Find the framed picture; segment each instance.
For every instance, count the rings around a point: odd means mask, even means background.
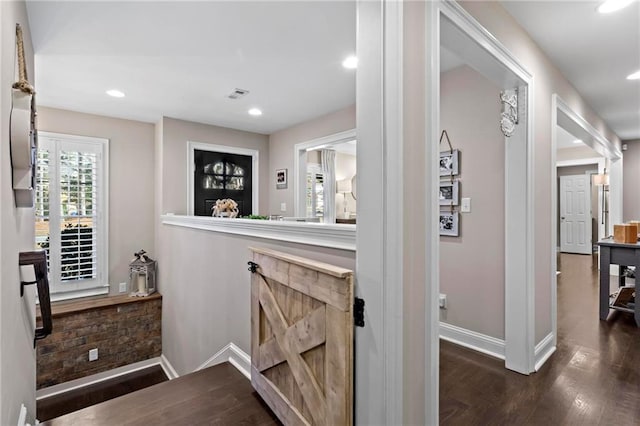
[[[288,186],[288,182],[287,169],[277,169],[276,172],[276,188],[279,189],[286,189]]]
[[[459,174],[459,150],[453,150],[451,151],[446,151],[440,152],[439,161],[439,176],[455,176]]]
[[[439,232],[441,236],[451,236],[455,237],[459,236],[459,217],[458,212],[440,212],[439,217]]]
[[[440,182],[439,191],[439,205],[456,206],[459,204],[459,184],[458,180],[453,182]]]

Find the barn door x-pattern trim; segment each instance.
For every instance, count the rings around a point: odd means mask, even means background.
[[[254,255],[252,290],[252,384],[284,424],[308,424],[327,425],[352,423],[352,356],[353,322],[351,307],[353,295],[352,272],[347,270],[268,250],[253,249]]]

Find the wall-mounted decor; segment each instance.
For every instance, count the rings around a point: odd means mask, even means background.
[[[515,127],[518,123],[518,92],[516,88],[512,90],[505,90],[500,93],[500,99],[502,104],[501,123],[501,130],[505,137],[511,137],[515,131]]]
[[[459,174],[459,150],[454,149],[454,150],[440,152],[439,161],[439,176],[455,176]]]
[[[451,236],[455,237],[459,236],[459,216],[457,212],[440,212],[439,217],[439,230],[441,236]]]
[[[439,204],[449,206],[457,206],[459,203],[459,181],[447,182],[440,182],[439,191]]]
[[[276,170],[276,188],[279,189],[287,189],[288,185],[288,182],[287,169],[280,169]]]

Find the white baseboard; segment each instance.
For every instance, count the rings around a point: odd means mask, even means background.
[[[505,344],[504,340],[496,338],[479,333],[449,324],[440,321],[440,338],[450,342],[491,356],[503,360],[505,359]]]
[[[172,380],[180,376],[179,375],[174,368],[165,356],[163,353],[160,358],[160,364],[165,374],[168,378],[170,380]]]
[[[161,357],[156,357],[150,359],[131,364],[100,373],[44,388],[36,391],[36,400],[38,400],[56,395],[104,381],[147,368],[156,365],[161,365]]]
[[[556,350],[556,346],[554,344],[554,336],[552,332],[551,332],[535,346],[535,371],[537,372],[551,356]]]
[[[251,360],[250,356],[239,348],[235,344],[231,343],[231,355],[229,359],[229,362],[244,375],[247,379],[251,380]]]
[[[232,342],[231,342],[218,351],[210,358],[197,368],[196,371],[198,371],[224,362],[228,362],[241,372],[244,376],[250,379],[251,375],[250,373],[251,369],[251,365],[250,356]]]

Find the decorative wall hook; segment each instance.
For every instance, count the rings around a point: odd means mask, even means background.
[[[501,123],[501,132],[507,137],[511,137],[515,131],[515,127],[518,123],[518,93],[516,88],[511,90],[505,90],[500,93],[500,99],[502,104]]]

